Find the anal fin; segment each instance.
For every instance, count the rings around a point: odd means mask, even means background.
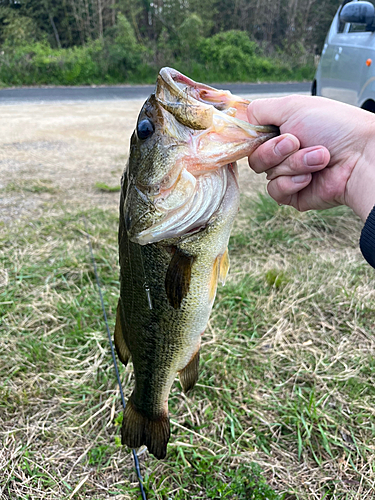
[[[167,410],[160,417],[152,420],[141,414],[135,407],[130,397],[125,408],[121,432],[122,440],[122,444],[128,446],[133,449],[141,446],[146,445],[150,453],[154,455],[158,459],[162,459],[166,457],[167,446],[170,436],[170,424]]]
[[[120,316],[121,314],[120,307],[121,307],[120,303],[121,299],[119,299],[117,308],[115,328],[114,331],[114,340],[117,353],[119,358],[122,363],[126,366],[129,360],[131,355],[129,350],[127,346],[123,335]]]
[[[200,350],[198,349],[184,369],[179,372],[179,376],[180,382],[182,386],[183,391],[186,393],[194,387],[198,379],[199,373],[199,366]]]

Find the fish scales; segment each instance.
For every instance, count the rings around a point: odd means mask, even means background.
[[[122,179],[119,231],[120,293],[115,332],[115,345],[121,361],[126,364],[131,357],[133,363],[135,386],[125,409],[122,428],[122,443],[134,448],[145,445],[156,458],[165,458],[170,432],[168,409],[168,396],[175,378],[178,373],[184,392],[192,389],[198,377],[199,353],[201,337],[205,330],[215,297],[218,280],[224,282],[229,266],[227,247],[231,229],[239,206],[239,193],[235,161],[249,153],[258,145],[277,134],[276,129],[251,126],[233,115],[238,114],[243,118],[246,101],[230,94],[192,81],[174,70],[163,68],[160,73],[155,93],[151,95],[140,112],[136,131],[132,135],[129,162]]]

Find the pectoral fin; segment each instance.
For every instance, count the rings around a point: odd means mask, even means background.
[[[191,269],[194,261],[194,257],[187,254],[175,247],[174,253],[167,271],[165,281],[165,289],[169,302],[174,309],[178,309],[181,305],[182,300],[185,298],[189,290],[191,275]]]
[[[214,300],[217,288],[218,281],[220,280],[221,283],[224,284],[226,279],[229,268],[229,258],[228,251],[227,248],[224,254],[220,255],[215,259],[211,273],[211,276],[209,284],[209,299],[211,303]]]
[[[224,286],[230,265],[229,258],[228,249],[226,249],[224,253],[220,259],[219,270],[219,279],[220,281]]]
[[[211,273],[211,276],[209,284],[209,299],[210,303],[214,300],[216,293],[218,281],[219,271],[220,260],[220,256],[219,256],[215,259]]]
[[[120,308],[121,307],[120,302],[121,299],[119,299],[117,309],[116,320],[114,332],[114,340],[117,353],[119,358],[122,363],[126,366],[130,358],[130,352],[126,344],[123,336],[120,317],[121,313]]]
[[[190,361],[185,367],[184,369],[180,371],[179,376],[180,382],[182,386],[184,392],[186,393],[194,387],[198,379],[200,350],[198,350],[194,355]]]

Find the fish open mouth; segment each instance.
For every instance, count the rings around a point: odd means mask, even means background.
[[[218,211],[226,195],[229,184],[238,191],[236,168],[236,161],[251,154],[254,149],[268,139],[278,134],[278,128],[252,125],[246,121],[246,112],[249,101],[241,97],[234,96],[228,91],[220,90],[194,81],[171,68],[162,68],[159,74],[154,96],[156,106],[160,107],[164,120],[177,135],[183,128],[184,143],[179,142],[178,147],[180,152],[169,172],[158,185],[136,187],[143,196],[147,197],[159,216],[153,224],[130,236],[133,241],[143,245],[193,233],[206,226]]]
[[[246,118],[249,101],[243,98],[232,95],[229,91],[219,90],[204,84],[198,83],[175,70],[170,68],[162,68],[159,73],[155,95],[157,102],[179,122],[191,130],[189,150],[182,162],[190,172],[197,174],[202,173],[225,166],[251,154],[254,149],[266,140],[280,133],[278,128],[273,126],[259,126],[250,124]]]

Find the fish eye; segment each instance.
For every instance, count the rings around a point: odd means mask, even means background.
[[[137,134],[139,139],[144,140],[151,136],[154,132],[155,128],[154,129],[154,124],[148,119],[143,119],[138,123],[137,128]]]

